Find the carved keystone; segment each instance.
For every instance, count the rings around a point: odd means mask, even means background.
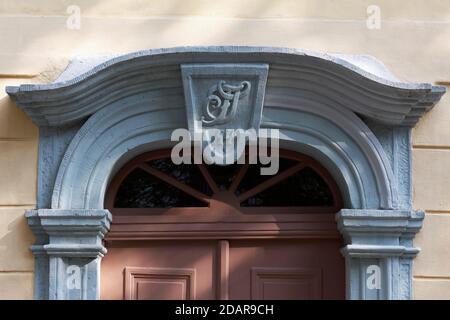
[[[185,96],[188,126],[192,134],[200,132],[202,127],[221,129],[253,129],[258,130],[260,124],[268,71],[268,64],[185,64],[181,65],[182,76]]]

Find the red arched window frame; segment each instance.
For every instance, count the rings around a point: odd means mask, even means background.
[[[327,170],[311,157],[288,150],[280,150],[280,157],[295,161],[293,165],[268,178],[264,182],[236,196],[236,190],[245,177],[250,165],[246,164],[240,166],[227,190],[221,190],[205,164],[191,164],[197,166],[207,184],[212,191],[212,195],[207,195],[163,172],[150,166],[147,162],[159,159],[170,158],[170,150],[158,150],[143,154],[133,159],[120,169],[109,185],[105,199],[105,207],[111,211],[114,217],[110,233],[107,236],[107,240],[120,239],[142,239],[207,238],[278,237],[339,238],[334,219],[334,214],[342,208],[342,199],[337,185]],[[330,190],[333,200],[333,206],[298,206],[244,207],[239,204],[246,199],[276,185],[305,168],[310,168],[321,177]],[[197,207],[139,208],[116,208],[114,205],[117,194],[123,181],[138,168],[208,205]]]

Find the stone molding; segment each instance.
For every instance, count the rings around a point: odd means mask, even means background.
[[[424,216],[424,212],[407,210],[364,210],[344,209],[335,215],[339,230],[343,236],[346,244],[341,251],[346,259],[347,287],[347,298],[352,299],[412,299],[412,283],[411,279],[412,259],[420,252],[419,248],[413,246],[413,239],[416,233],[421,229]],[[371,275],[370,266],[377,266],[381,272],[379,276],[381,277],[379,288],[370,288],[366,283]]]
[[[40,128],[38,209],[26,213],[28,222],[37,240],[31,248],[36,258],[36,299],[99,299],[100,259],[106,253],[102,240],[111,223],[111,215],[103,206],[105,191],[110,180],[121,166],[140,153],[172,146],[170,135],[174,129],[190,127],[186,112],[187,98],[182,65],[200,65],[215,70],[224,70],[225,66],[268,65],[268,73],[264,91],[254,101],[263,101],[262,114],[255,127],[280,129],[280,147],[303,153],[316,159],[332,174],[342,193],[345,208],[336,215],[339,228],[346,242],[342,252],[346,260],[347,284],[347,299],[410,299],[412,295],[412,260],[419,250],[413,246],[413,238],[422,225],[423,212],[411,211],[411,128],[444,94],[446,88],[424,84],[412,84],[399,82],[377,61],[368,57],[322,54],[292,49],[256,47],[185,47],[144,51],[117,57],[94,66],[88,72],[50,84],[7,87],[7,92],[18,105]],[[66,270],[79,270],[82,277],[81,288],[75,290],[65,287],[71,276]],[[380,270],[381,281],[380,288],[367,287],[368,270]],[[246,79],[232,75],[227,91],[244,89]],[[243,126],[237,122],[232,124],[233,128]],[[231,102],[232,96],[224,95]]]
[[[380,63],[367,57],[326,54],[294,49],[266,47],[243,47],[225,46],[223,47],[183,47],[142,51],[113,58],[94,67],[89,71],[67,80],[49,84],[11,86],[6,89],[10,96],[37,125],[59,126],[76,122],[91,115],[113,102],[130,95],[144,92],[150,86],[180,82],[179,72],[180,64],[189,63],[270,63],[271,73],[268,85],[290,82],[301,83],[311,91],[318,91],[346,106],[353,111],[386,124],[399,125],[413,125],[440,99],[446,88],[425,83],[415,84],[397,81]],[[367,71],[361,67],[365,57],[371,64],[367,69],[380,70],[377,74]],[[129,87],[128,92],[123,92],[122,87]]]
[[[101,209],[108,180],[120,166],[138,154],[156,148],[166,147],[170,145],[170,134],[174,129],[186,127],[182,96],[161,97],[155,99],[152,92],[141,96],[138,102],[131,98],[122,100],[107,107],[93,115],[82,127],[69,144],[60,165],[53,189],[52,208],[59,209],[71,208],[90,209]],[[351,112],[338,112],[330,106],[299,100],[294,96],[290,98],[286,94],[282,101],[270,97],[271,105],[265,105],[261,127],[280,129],[281,137],[280,145],[309,155],[319,159],[332,172],[342,191],[347,208],[396,208],[396,187],[391,168],[381,145],[363,122]]]
[[[239,128],[244,130],[251,129],[258,130],[260,125],[269,66],[266,64],[216,64],[182,64],[181,68],[186,106],[187,121],[189,130],[193,133],[198,132],[200,128],[196,128],[200,124],[204,127],[209,127],[213,124],[216,129]],[[221,119],[216,118],[210,119],[215,114],[210,114],[205,120],[205,113],[209,112],[210,103],[216,104],[221,103],[216,107],[225,110],[228,104],[228,109],[232,109],[227,118]],[[225,93],[222,88],[224,86],[229,86],[236,83],[240,86],[246,86],[243,91],[237,89],[236,93],[240,96],[235,100],[235,94],[229,94],[228,98],[224,97]],[[214,91],[222,91],[217,93]]]
[[[109,229],[112,217],[108,210],[63,210],[41,209],[27,211],[26,216],[29,225],[36,237],[36,243],[30,247],[35,256],[35,271],[38,276],[35,277],[35,297],[39,299],[99,299],[99,275],[100,261],[107,251],[101,242]],[[69,285],[72,270],[80,274],[74,274],[80,279],[74,279],[74,286]]]

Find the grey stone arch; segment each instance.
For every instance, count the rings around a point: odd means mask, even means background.
[[[418,252],[412,241],[422,223],[423,213],[412,210],[411,202],[410,129],[421,116],[439,100],[445,89],[425,84],[400,83],[378,62],[367,57],[318,54],[290,49],[241,47],[195,47],[144,51],[110,59],[92,66],[85,61],[74,61],[56,82],[48,85],[27,85],[6,88],[9,94],[40,128],[40,136],[38,209],[25,213],[37,240],[32,249],[36,257],[35,290],[37,299],[97,299],[99,295],[100,258],[107,253],[101,242],[109,227],[112,215],[103,208],[103,199],[108,182],[122,165],[137,154],[171,145],[170,134],[174,129],[186,127],[186,102],[180,68],[182,64],[213,64],[218,71],[227,64],[268,64],[269,68],[260,127],[280,129],[280,146],[310,155],[322,163],[336,179],[344,198],[345,206],[335,217],[346,242],[342,252],[346,259],[347,299],[410,299],[412,290],[411,260]],[[72,277],[78,274],[81,280],[75,284]],[[381,281],[372,282],[375,274]]]

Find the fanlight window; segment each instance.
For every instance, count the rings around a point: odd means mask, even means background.
[[[319,164],[309,157],[289,151],[280,151],[280,162],[278,174],[272,175],[260,175],[260,164],[235,164],[226,166],[198,164],[187,164],[175,165],[170,158],[170,150],[162,150],[141,155],[130,162],[123,168],[119,172],[110,185],[106,200],[106,207],[113,210],[130,208],[143,210],[148,213],[151,209],[172,208],[203,207],[213,207],[215,203],[221,202],[243,212],[252,208],[278,208],[283,209],[283,213],[289,213],[289,208],[294,208],[297,214],[300,209],[306,212],[336,212],[341,206],[341,199],[337,186],[327,171]]]

